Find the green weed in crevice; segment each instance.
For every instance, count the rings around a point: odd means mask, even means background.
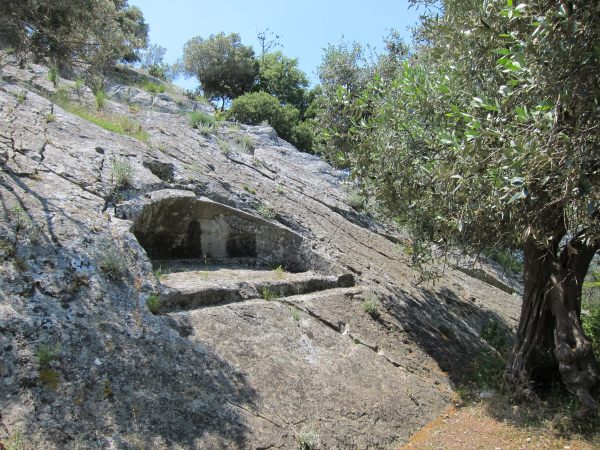
[[[115,158],[112,162],[112,176],[114,185],[118,188],[121,189],[127,188],[132,186],[134,170],[133,172],[133,167],[127,158],[123,158],[119,159]]]
[[[363,311],[371,316],[375,320],[379,318],[381,314],[379,310],[379,299],[374,295],[369,295],[362,303],[362,307]]]
[[[160,311],[161,302],[160,300],[160,296],[156,294],[152,294],[147,298],[146,303],[150,312],[155,315],[159,313]]]
[[[99,268],[110,280],[119,280],[124,276],[127,270],[123,255],[118,249],[111,245],[107,245],[99,255]]]
[[[278,298],[279,297],[276,292],[267,287],[263,287],[260,291],[261,298],[265,300],[270,301]]]

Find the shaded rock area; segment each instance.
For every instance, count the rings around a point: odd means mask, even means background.
[[[148,134],[148,140],[113,133],[65,110],[48,100],[56,90],[43,66],[31,65],[21,70],[10,63],[1,70],[0,99],[0,410],[5,426],[0,435],[19,433],[30,448],[59,449],[135,449],[298,448],[304,434],[318,435],[319,449],[396,448],[452,402],[454,384],[474,357],[489,345],[479,337],[489,323],[498,322],[509,332],[515,325],[519,309],[519,299],[484,281],[448,267],[436,284],[418,284],[399,231],[349,207],[344,186],[346,176],[314,156],[301,153],[266,126],[254,127],[224,123],[208,136],[190,127],[185,112],[198,108],[167,91],[159,99],[170,107],[139,101],[135,109],[117,93],[131,88],[114,79],[103,113],[136,121]],[[91,91],[75,94],[76,83],[62,79],[58,86],[82,104],[95,106]],[[115,161],[128,168],[129,182],[118,184]],[[366,299],[377,305],[378,314],[369,315],[363,306]]]

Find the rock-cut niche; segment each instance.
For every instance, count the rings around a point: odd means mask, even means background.
[[[238,210],[206,200],[198,200],[192,197],[174,197],[159,200],[145,206],[133,224],[132,231],[149,256],[153,260],[188,259],[217,260],[221,263],[226,263],[228,259],[250,258],[265,263],[282,263],[291,270],[306,270],[308,261],[303,257],[301,249],[302,238],[288,230]]]

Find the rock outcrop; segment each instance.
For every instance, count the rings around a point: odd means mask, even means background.
[[[95,108],[92,92],[64,79],[55,88],[42,65],[22,69],[9,64],[3,68],[0,97],[0,414],[10,433],[20,433],[31,448],[157,448],[297,448],[302,440],[313,439],[322,449],[395,448],[452,402],[453,387],[472,358],[488,344],[479,337],[490,320],[514,328],[519,306],[518,298],[449,266],[437,283],[417,285],[400,233],[349,207],[344,188],[345,174],[282,141],[269,126],[255,127],[224,123],[206,135],[190,127],[185,111],[202,109],[197,102],[186,102],[177,92],[153,95],[115,81],[107,92],[113,97],[103,106],[107,116],[122,117],[139,124],[148,134],[144,140],[111,132],[51,102],[58,88],[74,101]]]

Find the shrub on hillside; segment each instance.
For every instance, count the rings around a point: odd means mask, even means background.
[[[314,137],[313,125],[308,122],[301,122],[293,128],[292,133],[292,143],[298,148],[303,151],[313,153]]]
[[[227,114],[228,119],[251,125],[257,125],[263,122],[268,122],[275,130],[280,137],[288,141],[302,149],[309,151],[312,147],[312,133],[309,126],[300,122],[300,115],[298,110],[292,106],[288,105],[282,106],[277,98],[265,92],[256,92],[243,95],[233,101],[230,109]]]

